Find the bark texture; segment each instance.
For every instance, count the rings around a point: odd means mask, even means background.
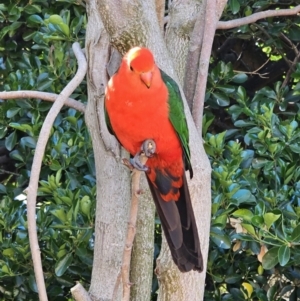
[[[86,44],[86,52],[88,60],[88,91],[89,99],[85,114],[86,122],[91,135],[95,157],[97,180],[97,207],[95,227],[95,242],[94,259],[91,284],[89,292],[93,300],[120,300],[122,293],[121,279],[120,275],[122,263],[123,252],[126,234],[130,196],[130,178],[128,169],[122,165],[119,159],[123,156],[117,142],[108,132],[104,123],[103,100],[104,102],[104,90],[107,83],[107,75],[105,67],[109,58],[109,38],[97,13],[96,3],[92,0],[87,7],[89,20],[87,29]]]
[[[153,266],[154,244],[154,228],[155,224],[154,222],[155,206],[149,190],[147,189],[139,196],[138,215],[136,226],[136,233],[131,262],[131,268],[130,279],[133,284],[131,288],[131,301],[149,301],[151,298]],[[144,175],[141,179],[141,187],[147,187],[147,183]]]
[[[201,2],[193,0],[189,0],[185,1],[178,0],[173,2],[169,8],[169,21],[167,25],[165,37],[166,44],[175,67],[175,71],[178,77],[179,83],[183,85],[185,76],[186,64],[186,60],[190,42],[191,34],[193,30],[197,15],[201,7]],[[189,70],[196,70],[195,66],[191,66]]]

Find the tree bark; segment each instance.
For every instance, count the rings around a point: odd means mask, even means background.
[[[88,60],[88,103],[86,109],[85,119],[91,135],[95,157],[97,180],[97,203],[95,227],[95,239],[94,258],[91,284],[89,292],[93,300],[120,300],[122,295],[121,274],[122,259],[126,233],[129,209],[130,193],[130,178],[128,169],[120,163],[120,159],[123,155],[116,140],[109,134],[105,125],[104,118],[103,104],[104,98],[104,90],[107,83],[107,75],[105,67],[109,58],[109,38],[104,28],[97,12],[96,1],[90,1],[87,10],[89,20],[87,28],[86,45],[86,53]]]
[[[133,284],[131,288],[131,301],[149,301],[151,298],[152,283],[153,267],[154,243],[154,226],[155,206],[150,192],[147,188],[139,197],[138,212],[138,217],[136,225],[136,233],[131,262],[131,268],[130,279]],[[141,179],[141,187],[147,187],[147,183],[144,175]]]

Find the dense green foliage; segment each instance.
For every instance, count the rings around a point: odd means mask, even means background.
[[[290,293],[290,300],[300,299],[299,279],[300,209],[300,169],[299,165],[300,137],[299,123],[300,119],[300,64],[295,64],[293,70],[285,61],[293,62],[300,37],[300,17],[266,19],[237,29],[217,32],[207,90],[205,116],[203,123],[203,135],[206,151],[212,163],[212,225],[205,300],[279,300],[286,293]],[[88,287],[91,275],[94,239],[93,234],[95,203],[95,177],[93,153],[90,139],[81,114],[73,109],[65,108],[56,119],[43,162],[37,208],[37,223],[47,288],[50,300],[70,300],[69,288],[78,280]],[[76,69],[76,62],[70,49],[74,40],[84,44],[86,20],[84,4],[79,1],[68,0],[60,1],[22,1],[3,0],[0,5],[0,90],[36,90],[59,93],[72,77]],[[27,99],[12,101],[0,100],[0,294],[0,300],[37,300],[37,296],[27,232],[26,203],[16,199],[28,185],[34,149],[44,119],[52,103]],[[245,16],[260,10],[283,8],[295,5],[297,1],[272,1],[230,0],[222,18],[226,20]],[[71,97],[86,103],[86,86],[83,82]],[[160,238],[156,237],[156,257],[159,250]],[[154,278],[154,294],[158,282]]]
[[[82,114],[72,109],[65,108],[56,119],[43,162],[37,208],[37,224],[47,288],[50,300],[66,300],[70,294],[69,289],[77,280],[88,286],[90,281],[93,258],[93,229],[95,206],[95,178],[94,161],[91,143]],[[74,56],[70,50],[73,42],[78,40],[83,46],[86,24],[85,7],[68,3],[73,1],[17,1],[5,1],[0,4],[0,90],[35,90],[59,93],[73,76],[77,68]],[[35,145],[45,116],[52,104],[39,100],[28,100],[1,101],[0,114],[0,146],[2,158],[13,163],[1,167],[0,236],[0,300],[38,300],[37,296],[27,232],[26,204],[14,198],[22,193],[28,184]],[[71,97],[86,102],[86,86],[84,82]]]

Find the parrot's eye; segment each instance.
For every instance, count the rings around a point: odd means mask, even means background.
[[[130,64],[130,70],[133,71],[135,70],[133,68]]]

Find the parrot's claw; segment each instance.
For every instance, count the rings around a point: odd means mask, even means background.
[[[130,159],[130,164],[135,168],[141,171],[147,172],[149,169],[146,165],[142,164],[140,160],[140,155],[143,154],[148,158],[152,157],[154,154],[156,150],[156,146],[155,142],[151,139],[148,139],[143,142],[141,147],[141,151],[137,153],[134,157]]]
[[[156,144],[153,139],[148,139],[144,141],[141,147],[142,152],[144,153],[147,158],[148,156],[148,158],[153,156],[156,150]]]
[[[139,152],[132,158],[130,158],[130,163],[135,169],[146,172],[150,169],[149,168],[140,162],[140,156],[141,152]]]

